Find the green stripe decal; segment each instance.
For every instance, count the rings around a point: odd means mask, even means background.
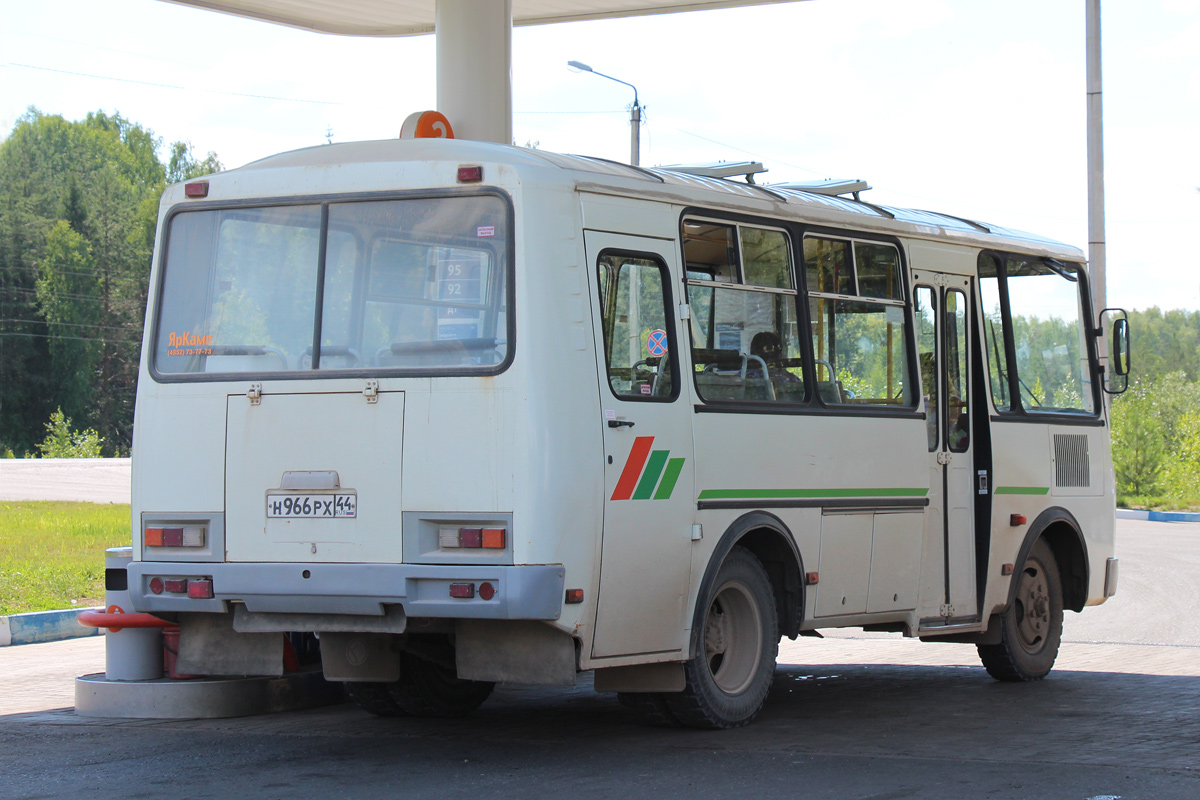
[[[642,476],[632,497],[635,500],[642,500],[650,498],[667,462],[669,454],[669,450],[656,450],[651,453]]]
[[[683,466],[685,462],[685,458],[674,458],[667,462],[665,473],[654,495],[654,499],[669,499],[672,493]]]
[[[1000,495],[1047,495],[1049,491],[1049,487],[1020,487],[1000,486],[995,489],[995,494]]]
[[[870,489],[849,488],[851,489],[718,489],[704,490],[700,492],[699,499],[779,499],[812,498],[923,497],[928,494],[928,488],[890,488]]]

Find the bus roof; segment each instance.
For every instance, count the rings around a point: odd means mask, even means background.
[[[570,182],[577,191],[665,201],[690,206],[701,206],[854,229],[925,239],[948,240],[985,247],[1081,261],[1086,260],[1080,249],[1042,236],[938,212],[879,205],[847,197],[825,195],[782,186],[760,185],[722,178],[713,178],[660,168],[635,167],[605,159],[466,140],[424,139],[390,139],[316,146],[270,156],[230,171],[230,175],[254,171],[341,167],[354,184],[353,191],[376,191],[385,188],[387,171],[374,168],[352,175],[351,165],[412,162],[443,162],[505,165],[531,179],[530,172],[543,172],[542,180]],[[370,176],[374,176],[381,184],[372,187]]]

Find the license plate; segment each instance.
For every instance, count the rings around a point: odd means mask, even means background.
[[[268,518],[354,518],[356,514],[357,497],[355,493],[317,493],[289,492],[268,494],[266,500],[266,514]]]

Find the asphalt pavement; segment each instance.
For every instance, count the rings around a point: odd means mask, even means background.
[[[571,689],[503,687],[470,719],[447,721],[373,717],[349,705],[241,719],[172,721],[84,719],[71,711],[73,677],[103,670],[103,638],[0,649],[0,671],[9,681],[0,704],[0,798],[185,796],[195,798],[401,797],[576,798],[1021,798],[1193,800],[1200,797],[1200,595],[1200,524],[1119,521],[1120,593],[1103,606],[1067,616],[1064,644],[1054,673],[1039,684],[1001,684],[988,678],[970,645],[922,643],[885,634],[827,630],[825,639],[784,640],[773,689],[761,716],[748,728],[716,733],[635,725],[611,695],[594,693],[588,680]]]
[[[83,501],[97,503],[130,503],[131,481],[131,462],[129,458],[63,459],[32,459],[0,459],[0,501]]]

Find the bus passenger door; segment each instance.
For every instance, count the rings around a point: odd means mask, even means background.
[[[970,318],[969,311],[970,279],[963,276],[920,271],[914,273],[916,306],[915,313],[922,387],[925,398],[930,474],[930,508],[926,518],[925,559],[920,610],[922,630],[966,623],[977,620],[977,583],[974,530],[973,459],[970,414],[976,413],[970,397]]]
[[[691,410],[687,388],[682,380],[678,350],[679,337],[672,267],[676,261],[674,242],[590,231],[585,231],[592,299],[604,443],[605,502],[599,590],[593,649],[593,657],[676,651],[685,646],[684,614],[690,579],[691,528],[695,506]]]

